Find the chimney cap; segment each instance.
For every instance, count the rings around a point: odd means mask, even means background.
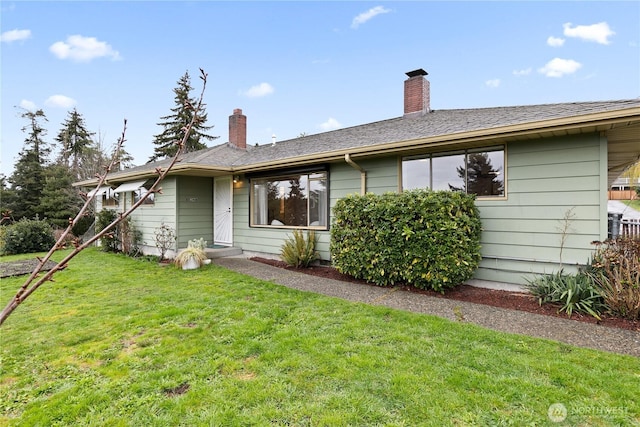
[[[407,76],[411,78],[411,77],[422,76],[428,75],[428,74],[425,70],[421,69],[419,69],[405,73]]]
[[[242,115],[242,109],[238,108],[236,108],[233,110],[233,114],[236,115]]]

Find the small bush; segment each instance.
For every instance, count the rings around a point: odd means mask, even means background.
[[[53,230],[49,224],[45,221],[37,219],[26,219],[24,218],[19,221],[14,223],[6,228],[4,238],[4,254],[18,254],[48,251],[55,243]]]
[[[622,237],[604,242],[595,242],[597,248],[590,265],[589,273],[602,297],[607,308],[612,314],[625,318],[635,320],[640,319],[640,240],[627,237]]]
[[[154,241],[158,250],[160,254],[160,261],[164,260],[167,252],[173,248],[176,240],[176,236],[175,231],[172,227],[167,224],[163,222],[159,227],[155,228]]]
[[[96,233],[99,233],[116,219],[117,213],[113,210],[107,209],[103,209],[96,215]],[[113,229],[111,232],[100,238],[102,250],[108,252],[115,252],[119,251],[119,240],[116,232]]]
[[[63,242],[61,242],[61,247],[65,247],[63,248],[69,247],[73,245],[77,238],[76,237],[73,233],[68,233],[65,238]],[[65,230],[60,228],[57,228],[53,230],[54,240],[57,242],[62,236]]]
[[[203,239],[205,238],[202,238],[198,239],[193,239],[188,241],[188,245],[186,245],[190,248],[195,248],[200,249],[204,251],[207,247],[207,241]]]
[[[77,224],[73,227],[72,232],[75,236],[82,237],[89,229],[92,225],[96,217],[92,215],[86,215],[79,219]]]
[[[332,262],[340,272],[383,286],[392,285],[399,282],[406,282],[418,288],[440,291],[456,286],[472,276],[480,261],[480,244],[481,224],[474,196],[452,191],[437,191],[413,190],[400,193],[387,193],[381,196],[370,194],[362,196],[351,196],[338,200],[333,210],[334,216],[331,232],[331,246]]]
[[[306,239],[301,230],[294,230],[292,235],[284,243],[281,250],[281,259],[290,266],[298,268],[303,267],[308,267],[320,257],[316,249],[316,244],[317,242],[315,232],[312,230],[307,232]]]
[[[600,314],[604,307],[603,299],[594,284],[591,278],[588,274],[581,272],[574,275],[565,273],[561,271],[554,274],[547,274],[538,276],[534,279],[528,280],[526,287],[534,296],[538,298],[540,304],[549,303],[561,304],[559,311],[567,313],[570,318],[574,311],[590,315],[600,320]]]
[[[5,252],[5,247],[6,231],[8,227],[4,225],[0,225],[0,255],[3,255]]]
[[[118,224],[116,228],[116,232],[119,238],[121,252],[127,255],[134,257],[140,255],[141,252],[139,246],[143,234],[135,227],[130,217],[127,217]]]
[[[184,267],[192,258],[198,263],[198,266],[202,266],[207,258],[206,252],[202,249],[198,247],[194,246],[189,246],[181,251],[180,251],[174,260],[175,264],[180,267]]]
[[[141,232],[134,227],[131,219],[127,217],[108,233],[100,238],[102,249],[107,252],[121,252],[128,255],[134,256],[139,254],[139,243],[141,239]],[[119,214],[115,210],[104,209],[98,213],[96,220],[96,233],[100,232],[115,220]]]

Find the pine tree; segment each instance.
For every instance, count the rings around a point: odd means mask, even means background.
[[[189,106],[195,103],[195,99],[190,97],[190,94],[193,89],[190,83],[190,77],[188,71],[177,82],[178,86],[173,90],[175,94],[175,107],[171,109],[172,114],[161,117],[161,122],[157,125],[163,127],[162,133],[154,136],[153,144],[155,144],[154,153],[150,158],[151,161],[174,156],[178,149],[176,142],[182,140],[184,133],[184,129],[190,122],[193,116],[193,111]],[[207,115],[203,108],[200,114],[200,119],[193,127],[183,149],[184,152],[190,152],[200,150],[208,147],[203,140],[212,140],[218,138],[205,133],[214,126],[206,126]]]
[[[48,166],[45,170],[45,180],[40,201],[40,210],[46,214],[46,219],[53,225],[60,228],[65,228],[68,224],[69,219],[74,217],[78,212],[82,204],[82,200],[79,196],[77,191],[72,186],[74,178],[70,170],[64,165],[55,164]]]
[[[134,158],[128,151],[126,151],[122,145],[118,148],[117,143],[112,150],[112,154],[116,159],[113,169],[114,171],[118,170],[122,170],[130,168],[134,166],[133,162]]]
[[[10,206],[14,205],[15,197],[14,193],[12,189],[8,187],[8,180],[4,174],[0,174],[0,224],[3,224],[7,221],[11,220],[13,215],[10,210]]]
[[[504,183],[500,175],[501,171],[492,166],[488,153],[482,152],[478,153],[470,153],[467,157],[466,167],[462,166],[457,167],[457,172],[459,177],[466,181],[461,188],[449,185],[450,189],[454,191],[464,191],[470,194],[475,194],[481,196],[502,195],[504,190]]]
[[[62,128],[55,140],[60,143],[60,151],[58,163],[70,169],[75,180],[87,178],[81,170],[83,161],[90,154],[90,150],[94,148],[95,145],[92,138],[96,133],[87,131],[84,119],[80,113],[79,114],[75,108],[71,111],[69,111],[68,116],[62,124]]]
[[[47,134],[39,121],[47,121],[45,114],[41,109],[34,112],[26,111],[20,116],[29,121],[21,130],[28,133],[23,149],[20,153],[14,170],[9,180],[12,186],[14,199],[8,207],[12,212],[15,219],[25,218],[44,217],[44,212],[39,204],[45,182],[44,170],[48,159],[49,149],[46,142],[42,138]]]

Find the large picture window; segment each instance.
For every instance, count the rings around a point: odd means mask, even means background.
[[[326,229],[328,224],[328,209],[327,172],[323,171],[274,177],[256,178],[251,180],[251,226],[295,227],[318,228]]]
[[[402,188],[406,190],[421,188],[426,188],[434,190],[462,191],[471,194],[475,194],[479,197],[505,197],[504,147],[495,147],[489,149],[469,150],[457,152],[433,154],[404,158],[402,162]]]

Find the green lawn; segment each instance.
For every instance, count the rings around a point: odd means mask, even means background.
[[[352,426],[583,425],[640,425],[640,359],[574,347],[554,342],[490,331],[473,325],[379,307],[368,306],[286,288],[212,266],[189,272],[89,249],[79,256],[51,283],[36,292],[1,328],[0,425],[219,426]],[[569,410],[566,421],[556,424],[548,418],[549,405],[560,402]],[[3,306],[23,279],[2,279],[0,286]]]
[[[636,210],[640,211],[640,200],[628,200],[624,201],[621,201],[625,204]]]

